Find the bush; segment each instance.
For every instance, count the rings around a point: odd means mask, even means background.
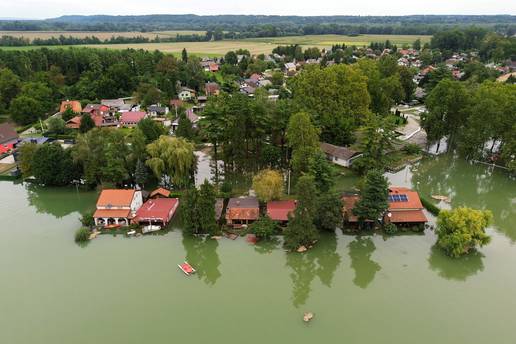
[[[390,234],[394,234],[398,232],[398,229],[396,225],[392,223],[389,223],[385,225],[384,228],[385,233]]]
[[[422,153],[420,152],[422,151],[420,146],[416,144],[411,143],[409,144],[408,144],[403,147],[403,152],[404,150],[407,154],[414,155]]]
[[[440,209],[434,204],[429,200],[421,196],[420,195],[420,199],[421,201],[423,206],[432,214],[436,216],[438,216],[440,212]]]
[[[92,213],[86,213],[88,214],[83,214],[80,219],[81,224],[85,227],[91,227],[95,225],[94,219]]]
[[[75,236],[75,242],[80,243],[87,242],[89,239],[90,234],[90,230],[89,229],[85,227],[82,227],[76,231]]]
[[[276,227],[275,223],[267,216],[263,216],[265,217],[261,217],[256,221],[250,225],[250,232],[255,234],[257,238],[264,239],[268,239],[274,234]]]

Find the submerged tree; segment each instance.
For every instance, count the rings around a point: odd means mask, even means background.
[[[482,247],[490,242],[490,238],[485,231],[486,227],[491,223],[493,215],[490,211],[477,210],[465,207],[461,207],[453,210],[442,210],[439,214],[437,222],[437,227],[436,231],[438,236],[438,244],[446,253],[452,257],[458,257],[466,254],[478,247]]]

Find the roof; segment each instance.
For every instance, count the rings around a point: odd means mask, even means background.
[[[346,218],[347,221],[352,222],[358,222],[358,218],[357,216],[353,214],[352,210],[355,206],[356,202],[360,199],[360,195],[354,194],[356,195],[346,195],[342,196],[343,206],[343,213]]]
[[[67,101],[62,101],[60,107],[60,112],[64,112],[68,109],[70,109],[74,112],[77,113],[81,113],[82,111],[82,107],[80,102],[71,100],[73,101],[65,100]]]
[[[423,207],[417,192],[405,187],[389,187],[389,196],[398,195],[406,195],[407,201],[393,202],[389,200],[389,210],[404,209],[422,209]]]
[[[516,72],[512,72],[514,73],[509,73],[501,76],[496,79],[496,81],[501,82],[505,82],[511,77],[516,78]]]
[[[159,187],[161,188],[159,188],[155,190],[150,193],[149,197],[151,197],[151,198],[157,195],[160,195],[165,197],[169,197],[171,192],[169,190]]]
[[[171,105],[177,108],[178,107],[182,106],[183,102],[182,100],[178,99],[173,99],[170,101],[170,105]]]
[[[219,84],[214,82],[209,82],[205,84],[205,87],[206,93],[210,94],[213,93],[217,92],[220,88]]]
[[[165,113],[167,109],[166,107],[157,105],[151,105],[148,107],[148,111],[150,112]]]
[[[320,142],[320,147],[323,152],[329,155],[336,157],[340,159],[347,160],[361,153],[347,147],[343,147],[334,145],[327,143],[322,142],[321,144]]]
[[[92,217],[97,218],[111,218],[109,217],[116,218],[129,218],[130,216],[130,209],[97,209]]]
[[[107,110],[109,109],[109,107],[105,105],[99,104],[88,104],[83,108],[82,112],[91,112],[94,110],[98,111]]]
[[[297,203],[295,200],[285,200],[281,201],[271,201],[267,203],[267,214],[272,220],[279,221],[287,221],[289,214],[293,213],[296,207]]]
[[[18,135],[13,125],[9,123],[3,123],[1,124],[0,125],[0,144],[8,144],[18,140]]]
[[[243,197],[241,198],[231,198],[228,203],[226,214],[227,219],[252,220],[258,219],[259,215],[259,206],[258,199],[254,197]]]
[[[391,223],[411,223],[426,222],[428,221],[422,210],[405,210],[401,211],[393,211],[388,213],[391,214],[390,219]]]
[[[121,123],[137,123],[143,119],[144,119],[147,114],[145,113],[147,112],[137,111],[130,111],[122,114],[121,119],[120,118]]]
[[[193,123],[197,123],[199,120],[199,116],[197,116],[194,112],[192,108],[186,110],[186,117]]]
[[[179,203],[179,198],[160,198],[156,199],[149,199],[137,210],[136,215],[137,220],[149,220],[153,219],[157,220],[168,221],[171,216],[171,212],[175,210]]]
[[[131,189],[126,190],[124,189],[105,189],[100,193],[97,203],[97,207],[130,207],[135,194],[135,190]]]
[[[81,121],[81,116],[76,116],[70,119],[66,122],[66,126],[69,128],[75,129],[79,129]]]
[[[101,100],[101,104],[109,107],[120,107],[124,105],[125,104],[123,99],[119,98],[120,99],[103,99]]]

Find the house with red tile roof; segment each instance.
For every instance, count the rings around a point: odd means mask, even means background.
[[[101,191],[96,206],[96,210],[93,216],[96,226],[117,225],[128,226],[134,217],[137,211],[143,204],[142,192],[140,190],[128,189],[106,189]]]
[[[226,221],[228,225],[235,227],[240,227],[244,225],[247,225],[255,221],[259,218],[259,203],[257,197],[243,197],[239,198],[231,198],[228,203],[226,210]]]
[[[279,221],[277,222],[285,223],[289,221],[289,216],[293,215],[297,205],[297,201],[293,200],[283,200],[281,201],[271,201],[267,202],[266,211],[268,217],[274,221]]]
[[[179,198],[158,198],[156,199],[150,199],[145,202],[137,211],[133,222],[135,222],[141,225],[156,225],[167,226],[177,210],[179,203]]]
[[[147,117],[147,113],[142,111],[130,111],[128,112],[124,112],[121,117],[120,120],[120,124],[124,126],[132,127],[137,125],[140,121],[146,117]]]
[[[8,123],[1,123],[0,126],[0,145],[1,145],[5,146],[3,147],[12,146],[18,142],[19,137],[14,126],[12,124]]]
[[[405,187],[390,187],[389,190],[388,202],[389,206],[387,211],[383,218],[385,223],[393,223],[397,225],[406,225],[423,224],[428,221],[423,211],[423,206],[417,192]],[[343,205],[343,209],[342,209],[344,220],[349,223],[358,223],[358,217],[353,213],[353,209],[360,198],[360,196],[356,194],[342,196]]]

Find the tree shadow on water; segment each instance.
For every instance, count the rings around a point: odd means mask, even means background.
[[[255,251],[261,254],[269,254],[276,250],[277,250],[281,243],[281,242],[277,237],[273,237],[267,240],[259,240],[254,246]]]
[[[436,244],[431,249],[431,253],[428,259],[429,265],[432,270],[437,272],[439,276],[448,280],[465,281],[470,277],[476,275],[478,272],[483,271],[484,267],[483,261],[484,255],[478,251],[473,251],[463,257],[455,258],[448,257]]]
[[[221,275],[219,268],[221,262],[217,253],[217,249],[219,244],[217,240],[213,240],[208,236],[204,238],[202,237],[193,237],[183,232],[183,243],[186,253],[185,259],[196,269],[196,276],[201,280],[208,285],[214,285]]]
[[[297,308],[305,304],[312,290],[311,286],[316,275],[324,285],[330,287],[336,270],[340,264],[341,259],[336,251],[337,245],[337,241],[335,233],[326,233],[321,236],[321,240],[315,245],[315,247],[304,253],[291,252],[287,253],[286,264],[292,271],[290,274],[293,286],[292,299],[293,305]]]
[[[373,281],[377,272],[381,270],[381,266],[376,262],[371,259],[371,254],[375,251],[376,247],[373,241],[368,237],[357,237],[354,241],[350,242],[348,246],[351,263],[351,267],[355,272],[355,276],[353,283],[357,286],[363,289],[367,288],[369,284]]]

